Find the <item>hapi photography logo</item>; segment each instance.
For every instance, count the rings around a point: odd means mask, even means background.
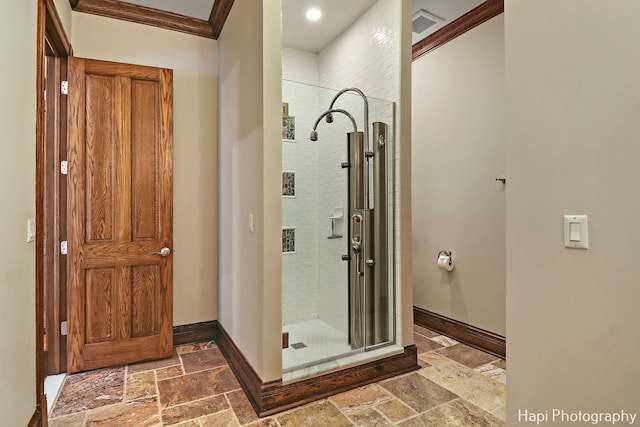
[[[621,424],[628,425],[634,425],[638,413],[627,412],[623,410],[612,412],[567,411],[555,408],[551,410],[539,411],[530,411],[526,409],[518,409],[518,422],[524,422],[533,423],[537,425],[549,423],[556,425],[564,423],[589,423],[595,425],[602,425],[606,424],[615,425]]]

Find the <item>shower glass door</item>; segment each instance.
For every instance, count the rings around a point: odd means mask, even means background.
[[[283,168],[282,177],[283,218],[282,242],[283,294],[282,308],[283,332],[287,346],[283,350],[283,373],[322,364],[323,368],[318,373],[340,367],[342,358],[363,353],[370,348],[387,345],[394,342],[393,231],[393,159],[394,105],[390,101],[368,98],[369,123],[384,122],[385,139],[379,158],[386,156],[386,163],[375,165],[376,156],[364,159],[364,180],[368,181],[364,195],[369,212],[362,211],[360,216],[370,216],[377,209],[384,219],[368,226],[367,238],[376,241],[384,259],[370,260],[366,271],[372,271],[361,281],[355,280],[349,266],[357,260],[352,244],[356,222],[350,196],[354,172],[350,166],[348,133],[353,133],[353,124],[345,115],[333,114],[333,123],[326,123],[323,118],[318,125],[318,141],[312,142],[308,136],[318,117],[328,108],[337,91],[283,80],[282,137]],[[359,133],[364,130],[364,115],[363,98],[346,92],[335,103],[334,107],[347,111],[354,117]],[[378,291],[374,292],[373,263],[385,269],[376,277]],[[369,130],[370,140],[374,139],[373,124]]]

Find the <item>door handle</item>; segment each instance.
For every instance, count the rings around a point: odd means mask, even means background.
[[[164,257],[168,256],[171,254],[171,250],[167,247],[163,247],[159,252],[152,252],[152,254],[155,254],[160,255]]]

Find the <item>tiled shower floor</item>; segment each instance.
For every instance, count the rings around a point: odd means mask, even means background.
[[[345,354],[351,351],[351,348],[347,341],[347,336],[319,319],[307,321],[284,326],[283,332],[289,332],[289,348],[283,350],[283,369],[285,372],[295,367],[302,367],[315,362]],[[296,349],[292,346],[299,343],[303,343],[305,347]]]
[[[213,342],[178,347],[171,359],[87,372],[67,376],[50,415],[49,425],[53,427],[118,426],[164,426],[173,425],[185,427],[238,426],[300,427],[307,426],[337,427],[346,426],[439,426],[447,425],[496,427],[505,425],[505,401],[506,365],[504,361],[416,325],[414,336],[422,368],[414,372],[365,386],[262,419],[258,418],[221,353]]]

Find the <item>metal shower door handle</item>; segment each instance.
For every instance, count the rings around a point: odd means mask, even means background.
[[[353,244],[357,244],[359,245],[362,240],[362,223],[363,217],[359,214],[353,214],[351,218],[352,222],[352,235],[351,240]]]
[[[167,247],[163,247],[159,252],[152,252],[152,254],[156,254],[165,257],[169,256],[171,254],[171,250]]]

